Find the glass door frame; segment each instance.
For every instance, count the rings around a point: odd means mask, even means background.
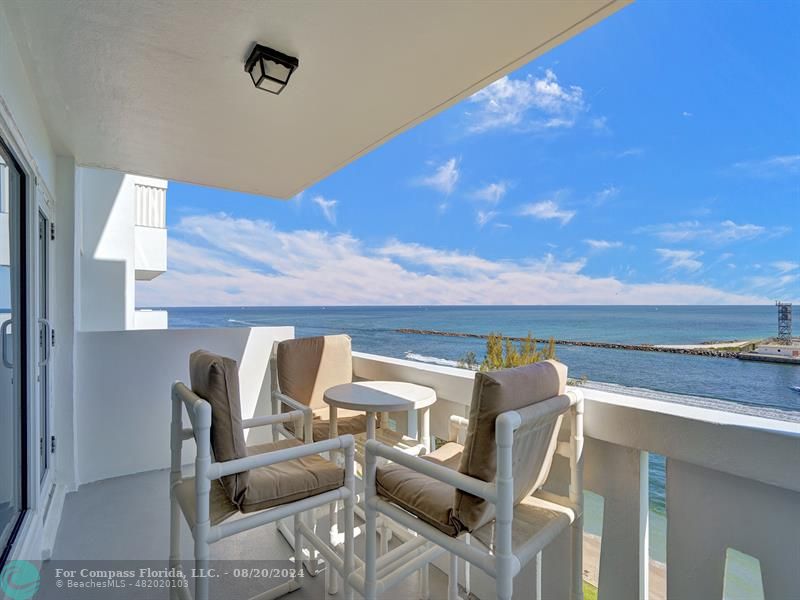
[[[0,137],[0,149],[9,168],[13,168],[19,175],[17,184],[13,188],[9,185],[9,244],[10,266],[10,296],[12,327],[15,332],[12,336],[13,358],[14,397],[13,402],[18,413],[17,449],[19,457],[17,468],[19,503],[19,511],[8,538],[0,549],[0,565],[5,563],[19,538],[33,501],[36,497],[36,490],[32,485],[31,473],[37,467],[31,460],[31,434],[36,423],[31,410],[31,395],[33,371],[30,367],[35,359],[30,346],[31,335],[30,302],[30,275],[31,260],[30,211],[32,195],[28,172],[4,138]],[[11,209],[17,203],[16,210]]]
[[[52,487],[55,455],[52,441],[54,436],[53,423],[53,374],[52,359],[55,348],[52,342],[53,284],[53,265],[51,228],[54,222],[53,215],[54,211],[48,203],[45,195],[37,190],[37,200],[35,208],[36,236],[36,252],[34,257],[35,271],[30,272],[35,285],[34,304],[35,325],[37,334],[35,340],[37,359],[35,364],[36,376],[36,386],[34,390],[37,430],[37,439],[41,440],[42,448],[37,447],[37,461],[38,475],[43,497],[47,498]],[[43,218],[45,224],[44,231],[39,230]],[[45,404],[42,403],[42,393],[44,393]],[[42,453],[46,467],[42,466]],[[45,389],[41,390],[43,378]],[[46,288],[41,290],[43,282]],[[43,346],[38,342],[42,338]],[[42,305],[44,299],[44,312]]]

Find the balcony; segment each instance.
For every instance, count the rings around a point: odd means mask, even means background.
[[[800,536],[800,478],[787,466],[800,460],[800,423],[728,412],[724,404],[701,407],[585,388],[585,485],[588,493],[584,545],[585,579],[599,587],[600,599],[665,598],[667,588],[670,598],[787,598],[796,592],[794,568]],[[294,336],[293,327],[77,333],[77,351],[75,436],[76,490],[64,500],[62,524],[52,549],[53,559],[166,559],[168,551],[169,386],[175,378],[188,379],[188,354],[199,347],[210,348],[239,360],[243,418],[268,414],[270,387],[269,358],[274,341]],[[435,436],[446,438],[449,414],[467,415],[474,374],[465,370],[355,352],[354,373],[358,378],[403,380],[434,387],[438,396],[430,423]],[[290,556],[288,546],[272,527],[248,532],[240,542],[213,545],[211,559],[276,559]],[[543,555],[543,598],[562,598],[568,579],[567,539],[553,543]],[[656,515],[649,509],[650,454],[664,456],[666,515]],[[493,598],[493,585],[474,568],[470,589],[479,599]],[[532,569],[521,572],[515,581],[516,597],[530,598]],[[565,465],[556,462],[548,487],[563,493]],[[433,569],[431,577],[432,598],[444,597],[445,576]],[[300,597],[323,598],[322,576],[308,584]],[[392,593],[415,597],[416,574]],[[400,429],[409,429],[404,414],[391,415]],[[252,433],[248,443],[263,441]]]
[[[166,190],[166,185],[148,185],[138,182],[134,184],[135,218],[134,242],[135,250],[135,279],[141,281],[150,281],[167,270]]]

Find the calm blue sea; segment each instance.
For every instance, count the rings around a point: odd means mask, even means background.
[[[384,355],[453,365],[470,350],[481,358],[484,347],[482,340],[399,334],[393,330],[407,328],[479,333],[499,332],[505,335],[521,336],[531,332],[535,337],[630,343],[685,344],[766,337],[776,334],[777,316],[773,306],[638,306],[423,307],[317,307],[277,308],[271,307],[169,308],[169,328],[294,325],[297,337],[344,332],[352,335],[354,350]],[[572,377],[655,390],[731,401],[742,404],[800,411],[800,395],[789,388],[800,383],[800,367],[796,366],[672,354],[565,346],[557,347],[558,358],[568,365]]]

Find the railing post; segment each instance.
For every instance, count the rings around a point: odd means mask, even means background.
[[[496,546],[495,550],[496,570],[496,588],[498,600],[511,600],[513,589],[513,580],[514,574],[513,564],[514,560],[512,538],[514,495],[513,466],[513,449],[514,432],[519,426],[521,421],[518,412],[508,412],[500,415],[496,421],[496,442],[497,448],[496,479],[497,493],[496,516]]]
[[[210,552],[208,539],[210,530],[210,486],[211,482],[208,476],[208,469],[211,463],[210,437],[211,417],[211,406],[206,402],[202,402],[195,405],[196,414],[195,419],[195,429],[197,448],[195,468],[196,519],[194,532],[195,560],[195,600],[207,600],[209,588],[208,567]]]
[[[571,593],[574,600],[583,600],[583,477],[584,463],[583,456],[584,438],[583,433],[584,403],[582,393],[578,390],[578,399],[575,405],[570,411],[570,427],[571,437],[570,460],[570,485],[569,489],[570,499],[579,509],[580,515],[572,525],[572,537],[571,541],[572,563]]]
[[[175,491],[176,487],[181,479],[181,456],[183,439],[182,434],[182,401],[176,393],[174,383],[171,396],[172,406],[171,435],[170,440],[171,458],[170,481],[170,547],[169,564],[170,568],[178,568],[180,564],[181,545],[180,536],[181,513]],[[173,579],[170,594],[171,599],[177,597],[177,580]]]
[[[645,600],[649,599],[649,565],[650,561],[649,550],[649,452],[642,450],[639,454],[640,459],[639,464],[639,600]]]

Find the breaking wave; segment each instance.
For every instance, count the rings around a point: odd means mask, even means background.
[[[430,356],[422,355],[410,351],[405,353],[405,358],[419,362],[422,362],[431,364],[435,364],[443,366],[458,367],[459,365],[458,361],[442,358]]]

